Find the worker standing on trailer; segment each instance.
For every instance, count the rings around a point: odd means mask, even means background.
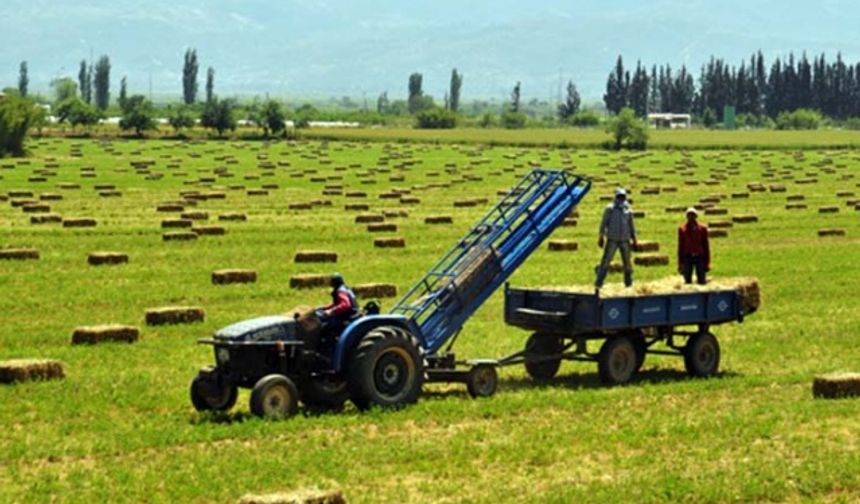
[[[637,246],[636,233],[632,208],[627,200],[627,193],[622,187],[616,190],[614,201],[606,207],[600,224],[598,246],[604,249],[602,259],[597,271],[597,277],[595,285],[597,292],[602,287],[610,265],[616,251],[620,249],[624,267],[624,280],[625,286],[630,287],[632,283],[631,242],[633,246]]]
[[[339,330],[351,319],[355,317],[359,314],[358,303],[355,294],[346,284],[342,276],[338,273],[334,273],[330,280],[332,303],[318,309],[317,311],[325,330]]]
[[[710,271],[710,252],[708,231],[707,227],[697,222],[698,212],[694,207],[689,207],[686,212],[687,221],[678,228],[678,272],[683,275],[686,284],[691,284],[693,271],[695,269],[698,284],[702,285],[706,284],[706,273]]]

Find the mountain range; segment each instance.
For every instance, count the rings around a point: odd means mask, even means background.
[[[27,60],[32,91],[48,92],[51,79],[66,75],[76,78],[79,62],[106,54],[111,58],[114,94],[122,75],[128,78],[130,92],[180,97],[183,54],[189,46],[196,49],[200,63],[199,77],[201,93],[207,66],[215,68],[215,92],[224,95],[268,95],[286,98],[349,96],[373,100],[385,90],[392,99],[405,98],[409,73],[422,72],[425,92],[442,99],[453,67],[464,75],[462,99],[506,99],[517,80],[522,82],[523,98],[558,99],[568,78],[573,80],[586,100],[601,99],[607,75],[620,53],[627,63],[686,65],[695,75],[712,54],[737,64],[759,48],[768,60],[792,52],[825,53],[832,59],[839,52],[852,63],[860,57],[860,9],[854,1],[738,0],[617,0],[610,2],[571,0],[469,0],[404,1],[396,0],[172,0],[120,0],[98,1],[58,0],[4,0],[0,20],[0,87],[16,85],[20,61]]]

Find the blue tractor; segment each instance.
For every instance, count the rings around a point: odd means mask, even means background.
[[[464,323],[489,298],[570,213],[591,188],[591,182],[563,171],[535,169],[525,176],[385,314],[372,302],[335,334],[324,329],[313,312],[256,318],[231,325],[198,342],[213,346],[216,365],[202,369],[191,383],[191,399],[195,409],[227,411],[235,405],[238,387],[251,388],[250,409],[257,416],[283,418],[296,413],[300,401],[308,408],[340,409],[348,399],[359,408],[403,406],[417,401],[425,381],[465,383],[471,396],[492,396],[497,386],[496,361],[457,361],[451,349]]]

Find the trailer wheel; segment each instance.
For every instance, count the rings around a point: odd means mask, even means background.
[[[260,418],[279,419],[290,417],[297,412],[299,394],[296,386],[292,380],[283,375],[271,374],[260,379],[253,388],[250,400],[250,408],[252,413]]]
[[[488,364],[477,364],[470,369],[467,379],[467,390],[471,397],[475,398],[492,396],[496,391],[498,384],[498,375],[494,365]]]
[[[237,386],[226,384],[219,385],[215,378],[201,374],[199,374],[191,381],[190,392],[191,401],[194,407],[197,411],[226,411],[230,409],[235,405],[238,394]]]
[[[621,336],[607,339],[601,348],[598,358],[598,369],[600,380],[607,385],[614,385],[623,384],[629,381],[636,370],[637,358],[635,349],[629,338]]]
[[[323,410],[331,410],[338,411],[342,409],[348,397],[346,382],[347,381],[329,378],[319,378],[309,380],[303,384],[301,391],[301,399],[305,406],[312,409]]]
[[[424,378],[423,352],[415,336],[402,328],[391,326],[384,326],[372,330],[361,338],[351,357],[349,364],[347,386],[350,398],[359,409],[367,409],[373,406],[390,407],[397,407],[416,402],[422,389]]]
[[[554,334],[535,332],[528,339],[525,346],[525,352],[536,355],[540,357],[556,355],[562,352],[563,346],[560,338]],[[524,364],[527,373],[536,381],[548,381],[555,377],[560,367],[561,359],[561,358],[536,361],[529,361],[527,358]]]
[[[684,355],[685,367],[689,375],[695,377],[705,377],[710,376],[716,373],[719,367],[720,359],[720,348],[717,340],[712,333],[699,333],[689,338],[684,350]]]

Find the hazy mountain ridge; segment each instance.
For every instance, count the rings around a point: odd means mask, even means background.
[[[464,73],[463,99],[478,97],[504,98],[516,81],[522,81],[524,98],[555,98],[560,79],[574,78],[587,100],[601,97],[606,76],[620,52],[631,66],[639,58],[648,63],[687,64],[697,76],[700,65],[713,53],[735,63],[760,47],[768,56],[806,49],[809,53],[827,52],[833,58],[838,50],[851,62],[860,58],[860,38],[856,34],[860,11],[848,0],[825,0],[817,3],[729,0],[724,2],[660,0],[649,2],[622,0],[613,2],[611,10],[602,3],[550,0],[528,4],[507,0],[460,3],[452,0],[406,4],[394,0],[328,2],[308,0],[267,1],[209,1],[92,2],[85,6],[71,0],[6,0],[0,19],[0,77],[0,85],[15,85],[20,60],[28,60],[32,89],[45,90],[50,79],[59,75],[76,76],[79,60],[104,53],[111,57],[114,89],[122,75],[128,75],[131,92],[148,92],[150,73],[154,92],[179,95],[183,51],[190,46],[199,50],[201,91],[207,65],[216,69],[216,91],[223,94],[271,94],[277,96],[375,96],[386,89],[392,99],[405,97],[407,75],[415,70],[424,73],[425,91],[442,99],[452,66]]]

